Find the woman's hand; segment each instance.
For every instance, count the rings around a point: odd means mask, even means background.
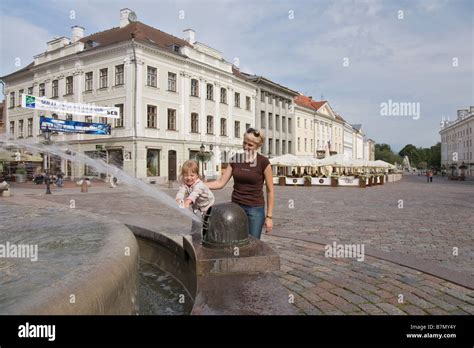
[[[265,220],[266,233],[271,233],[271,232],[273,228],[273,222],[271,218],[266,217]]]

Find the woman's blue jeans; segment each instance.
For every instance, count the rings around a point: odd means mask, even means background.
[[[256,238],[256,239],[260,239],[263,226],[265,222],[265,210],[264,206],[259,207],[255,207],[239,204],[239,205],[245,212],[248,218],[249,226],[249,234]]]

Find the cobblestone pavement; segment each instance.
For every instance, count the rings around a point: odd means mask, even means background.
[[[355,315],[362,314],[420,315],[435,314],[474,314],[474,291],[465,288],[421,272],[378,259],[366,256],[363,262],[346,258],[326,258],[324,246],[311,243],[266,235],[261,238],[279,253],[281,262],[281,270],[276,272],[282,284],[293,296],[294,304],[302,314],[324,314],[328,315],[347,314]]]
[[[362,244],[375,250],[403,253],[472,276],[474,253],[473,229],[474,223],[474,187],[473,183],[452,182],[436,177],[431,185],[423,177],[405,176],[402,181],[364,189],[356,188],[306,187],[276,187],[276,198],[274,214],[274,234],[264,235],[262,239],[278,252],[281,258],[281,270],[277,273],[282,283],[294,296],[295,305],[306,314],[474,314],[474,291],[419,271],[366,255],[363,262],[347,258],[325,258],[323,245],[297,240],[298,236],[314,236],[342,244]],[[164,232],[178,234],[190,233],[190,220],[181,216],[178,212],[151,199],[121,187],[83,195],[66,189],[50,196],[28,194],[32,197],[69,205],[70,199],[75,199],[76,208],[90,211],[125,223],[144,222]],[[227,188],[214,192],[218,203],[230,200],[233,185],[229,184]],[[174,196],[176,189],[160,188],[170,196]],[[289,234],[290,238],[277,237],[278,232]],[[453,255],[453,248],[458,248],[458,256]]]

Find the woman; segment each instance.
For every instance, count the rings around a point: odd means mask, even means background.
[[[249,221],[249,233],[256,238],[260,239],[262,229],[265,224],[267,234],[272,231],[273,225],[272,219],[273,217],[274,195],[272,170],[269,160],[256,151],[262,146],[264,139],[263,135],[260,131],[250,128],[245,132],[243,144],[244,156],[236,155],[230,159],[229,164],[220,178],[213,182],[206,182],[206,184],[211,190],[222,189],[227,184],[231,177],[235,178],[232,196],[232,201],[240,206],[245,212]],[[265,215],[265,201],[263,193],[263,185],[264,181],[266,185],[267,199],[267,212]]]

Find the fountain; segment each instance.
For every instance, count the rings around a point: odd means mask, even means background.
[[[87,164],[99,172],[110,173],[127,185],[190,218],[192,222],[190,234],[172,238],[145,226],[116,224],[91,213],[67,209],[54,203],[46,208],[32,206],[26,197],[2,204],[0,213],[9,217],[0,230],[0,240],[37,244],[40,249],[41,262],[33,266],[20,260],[0,261],[0,269],[11,277],[2,286],[0,314],[156,314],[157,310],[161,314],[295,314],[288,302],[288,295],[272,272],[279,269],[279,256],[264,243],[248,235],[248,222],[245,214],[240,207],[232,203],[217,204],[209,211],[204,224],[190,211],[178,208],[173,198],[155,188],[109,164],[55,145],[44,145],[21,139],[13,144],[37,152],[47,152],[71,161]],[[19,210],[17,204],[21,204],[21,214],[24,224],[18,224]],[[168,303],[179,303],[183,306],[171,308]],[[25,289],[20,294],[14,289]]]

